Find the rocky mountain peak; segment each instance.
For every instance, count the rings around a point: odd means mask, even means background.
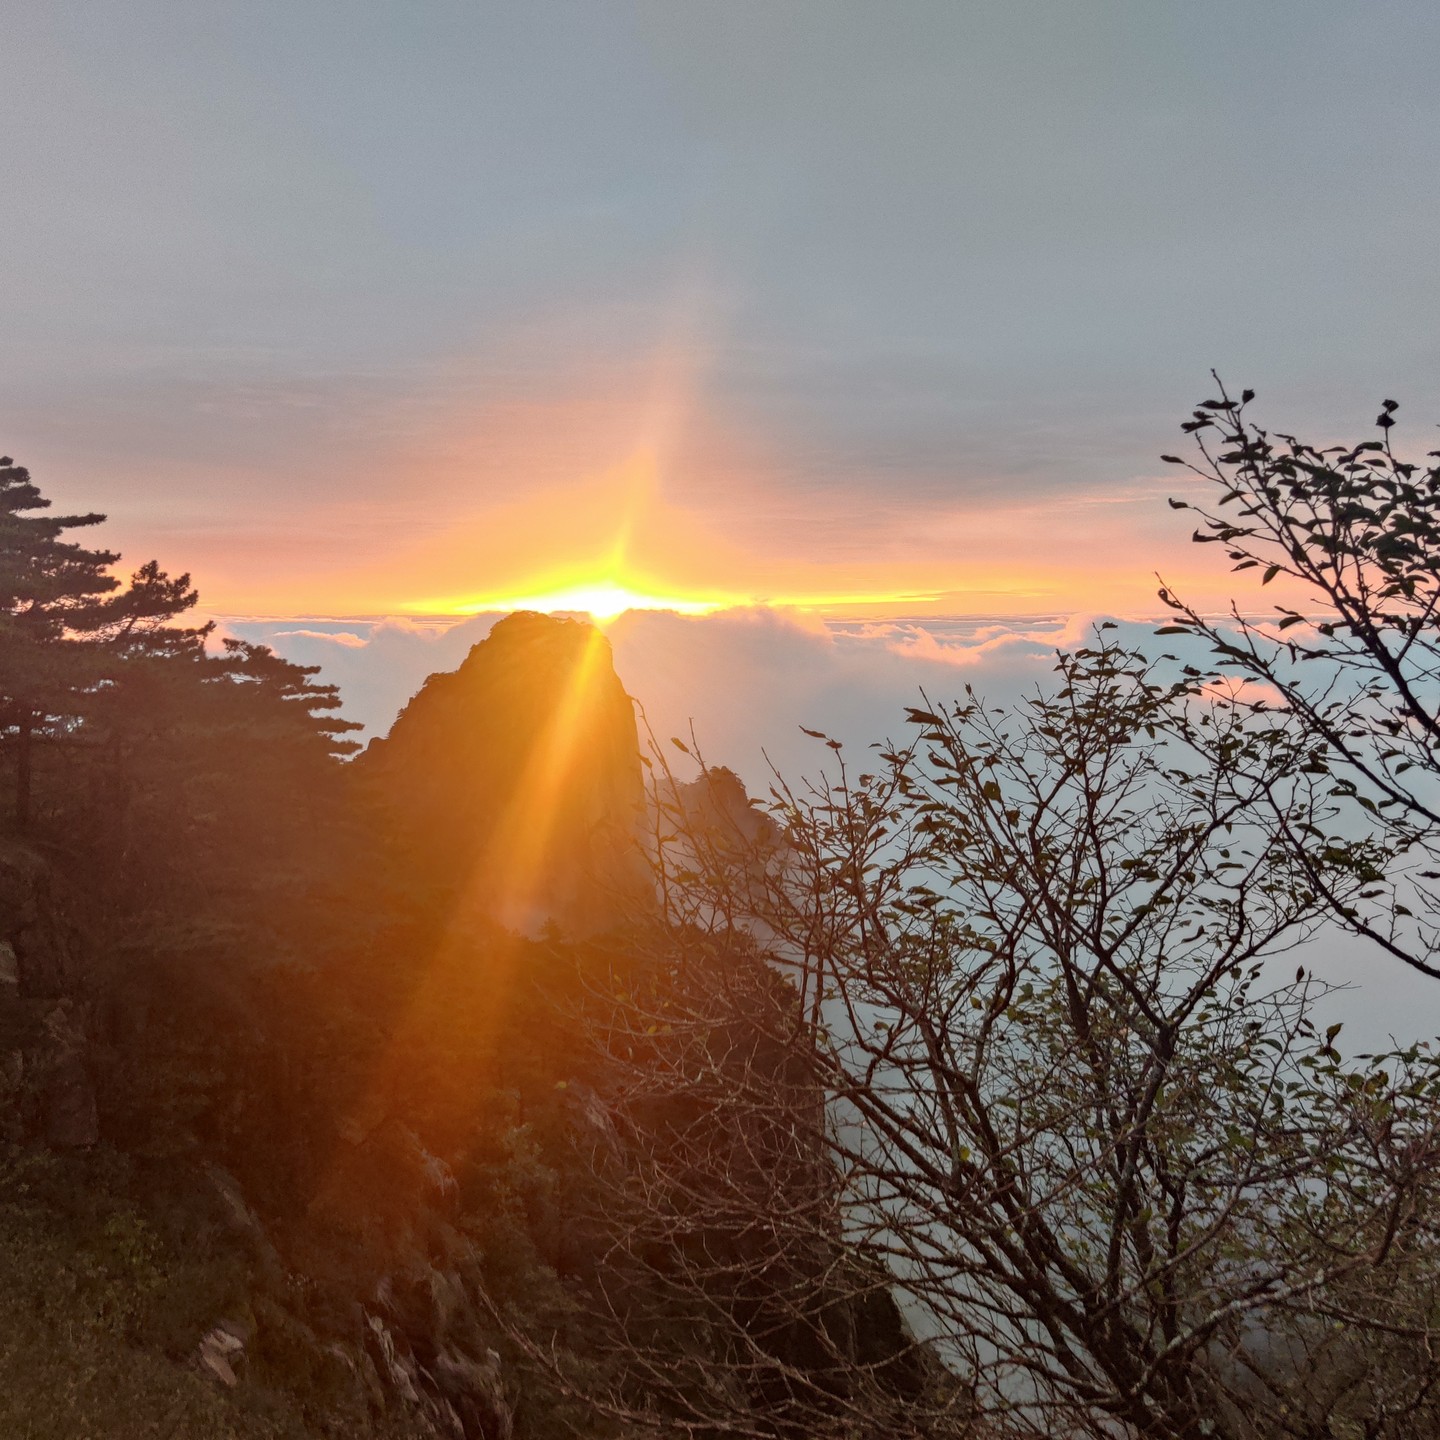
[[[615,674],[609,641],[589,622],[520,611],[500,620],[454,672],[432,675],[405,708],[386,737],[374,741],[357,765],[375,786],[406,861],[454,892],[456,903],[531,934],[549,921],[574,934],[605,928],[651,892],[638,842],[644,796],[634,705]]]

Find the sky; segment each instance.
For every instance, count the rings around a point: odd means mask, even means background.
[[[212,614],[285,618],[448,614],[600,583],[696,603],[800,602],[826,615],[1151,613],[1157,569],[1206,604],[1229,592],[1163,501],[1184,482],[1158,462],[1215,368],[1261,394],[1262,418],[1320,439],[1363,432],[1387,395],[1418,438],[1429,432],[1440,365],[1434,237],[1440,230],[1439,8],[1429,1],[1033,0],[489,0],[256,0],[241,6],[158,0],[5,0],[0,61],[0,440],[62,505],[103,510],[125,558],[192,570]]]
[[[105,0],[0,0],[0,442],[64,509],[106,511],[105,543],[195,577],[205,612],[339,682],[349,713],[380,733],[429,671],[453,667],[507,607],[553,599],[618,608],[632,592],[714,614],[635,610],[607,622],[618,671],[662,739],[682,733],[762,792],[771,763],[793,777],[827,758],[800,726],[835,732],[854,748],[891,733],[922,687],[943,698],[965,684],[1011,704],[1102,614],[1132,618],[1131,637],[1149,636],[1158,572],[1201,607],[1220,607],[1238,588],[1164,502],[1187,482],[1159,460],[1217,368],[1233,389],[1256,388],[1261,421],[1320,443],[1366,435],[1381,398],[1400,400],[1398,444],[1427,450],[1439,412],[1440,6],[1423,0],[701,0]],[[1391,969],[1363,1001],[1375,1026],[1434,1006]]]

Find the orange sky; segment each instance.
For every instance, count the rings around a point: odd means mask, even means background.
[[[669,499],[648,456],[605,472],[510,499],[453,497],[447,511],[413,527],[380,509],[371,517],[335,516],[322,506],[291,542],[270,534],[181,535],[175,552],[195,571],[207,610],[277,615],[434,614],[515,608],[587,608],[587,590],[614,604],[633,592],[639,604],[668,601],[677,609],[760,603],[808,608],[825,615],[1030,614],[1077,611],[1149,614],[1157,611],[1155,571],[1204,606],[1220,606],[1237,588],[1188,542],[1189,529],[1163,499],[1182,488],[1172,481],[1138,482],[1115,497],[1067,497],[1028,504],[967,503],[854,516],[855,535],[874,544],[872,557],[848,542],[839,556],[825,554],[835,535],[811,536],[803,523],[777,517],[769,534],[756,534],[755,509],[765,510],[763,479],[729,481],[732,498],[696,511]],[[390,539],[379,554],[369,544],[377,532]]]
[[[235,615],[424,615],[513,608],[588,608],[584,591],[601,592],[597,607],[618,609],[632,591],[640,602],[712,607],[756,602],[809,608],[826,615],[1023,614],[1105,610],[1123,614],[1155,614],[1155,570],[1206,606],[1222,604],[1232,588],[1188,542],[1189,526],[1164,501],[1185,487],[1185,475],[1156,463],[1153,475],[1118,476],[1102,489],[1031,488],[975,474],[963,457],[919,487],[845,472],[796,483],[794,460],[712,414],[695,354],[670,345],[644,369],[473,403],[463,383],[449,382],[447,403],[393,429],[385,447],[358,455],[339,445],[288,475],[284,526],[214,524],[213,504],[176,495],[136,512],[113,504],[111,530],[129,564],[156,554],[164,565],[193,570],[207,611]],[[218,481],[232,498],[247,481],[221,473]],[[266,482],[251,476],[258,508],[267,507]]]
[[[192,575],[212,613],[287,616],[422,614],[597,586],[703,603],[781,599],[833,613],[1156,611],[1154,570],[1206,609],[1240,589],[1163,501],[1184,479],[1158,462],[1216,367],[1234,389],[1258,389],[1260,422],[1317,443],[1366,435],[1381,396],[1402,401],[1400,439],[1423,454],[1440,377],[1433,237],[1440,214],[1440,102],[1428,70],[1440,33],[1434,0],[1396,0],[1379,26],[1366,5],[1247,6],[1220,47],[1208,6],[1081,3],[1040,7],[946,3],[548,3],[544,0],[217,6],[148,0],[143,6],[10,5],[0,60],[6,206],[0,439],[61,509],[108,513],[104,544]],[[1373,103],[1338,110],[1326,86],[1276,88],[1276,56],[1290,75],[1385,73]],[[1365,195],[1374,204],[1330,206],[1317,226],[1315,196]]]

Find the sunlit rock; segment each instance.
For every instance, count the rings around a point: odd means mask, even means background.
[[[203,1336],[198,1346],[197,1362],[202,1372],[218,1381],[227,1388],[235,1388],[238,1383],[238,1371],[245,1357],[245,1342],[242,1329],[235,1321],[221,1321]]]
[[[490,916],[514,931],[535,935],[550,922],[575,935],[606,928],[621,919],[652,892],[638,838],[643,812],[643,789],[634,706],[615,673],[608,640],[588,622],[518,612],[499,622],[454,673],[432,675],[398,718],[388,737],[374,741],[356,767],[372,786],[396,843],[397,861],[451,894],[457,909]]]

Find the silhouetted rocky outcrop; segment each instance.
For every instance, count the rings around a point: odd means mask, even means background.
[[[455,672],[432,675],[398,718],[388,737],[374,741],[356,767],[373,788],[399,861],[453,892],[459,907],[491,915],[509,928],[532,934],[550,920],[571,933],[592,932],[612,924],[649,894],[649,881],[637,842],[643,809],[643,787],[633,704],[614,671],[609,642],[590,623],[520,612],[501,620]]]
[[[686,836],[702,836],[712,843],[735,853],[769,854],[781,849],[783,838],[775,821],[752,800],[739,776],[726,766],[709,767],[690,782],[673,782],[666,788],[667,808],[682,825]]]

